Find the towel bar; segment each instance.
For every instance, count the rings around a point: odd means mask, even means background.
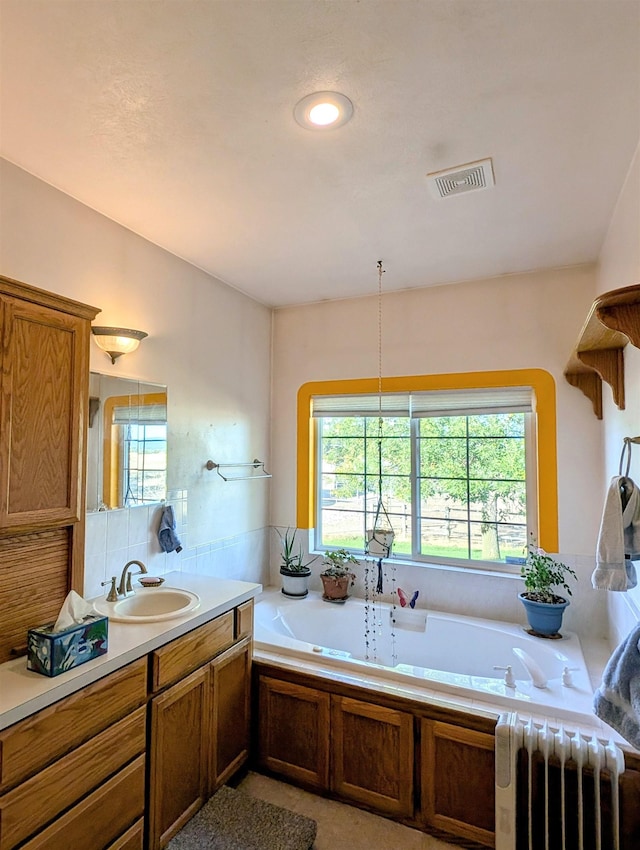
[[[225,481],[244,480],[263,478],[271,478],[272,474],[268,473],[265,468],[265,463],[256,458],[252,462],[246,463],[226,463],[220,464],[208,459],[205,465],[207,470],[216,470],[217,474]],[[222,468],[246,468],[249,467],[255,470],[259,470],[258,474],[240,475],[225,475],[219,470]]]

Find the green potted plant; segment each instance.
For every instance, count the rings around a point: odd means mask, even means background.
[[[302,598],[308,595],[308,582],[311,572],[309,565],[314,562],[315,556],[305,563],[301,544],[296,544],[297,529],[288,528],[283,535],[276,529],[281,541],[281,556],[280,573],[282,577],[282,594],[292,598]]]
[[[561,562],[557,561],[536,545],[533,536],[529,543],[526,561],[521,568],[521,574],[525,583],[525,591],[518,595],[525,608],[530,629],[537,634],[549,637],[557,635],[561,626],[564,610],[571,603],[565,598],[554,591],[560,587],[569,597],[573,594],[567,582],[568,575],[577,580],[576,571]]]
[[[322,562],[325,568],[320,574],[323,584],[323,599],[330,601],[344,601],[348,596],[348,588],[353,585],[356,577],[351,565],[359,564],[357,558],[342,547],[341,549],[325,551]]]

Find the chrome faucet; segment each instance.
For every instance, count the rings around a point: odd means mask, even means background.
[[[135,593],[132,587],[130,567],[135,564],[140,568],[137,574],[147,574],[147,567],[140,560],[131,560],[125,564],[120,580],[117,591],[119,597],[131,595]]]

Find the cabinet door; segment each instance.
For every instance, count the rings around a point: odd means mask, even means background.
[[[84,479],[82,443],[87,401],[89,324],[86,320],[70,314],[26,301],[5,297],[1,303],[3,315],[2,338],[2,376],[0,414],[0,529],[34,528],[78,522],[82,514],[82,483]]]
[[[495,775],[494,736],[450,724],[423,719],[421,743],[421,798],[423,820],[429,826],[493,847],[495,842],[495,800],[494,779]]]
[[[170,839],[203,804],[207,798],[209,734],[209,696],[210,692],[209,667],[204,666],[151,701],[151,719],[149,808],[150,850],[164,847]]]
[[[251,638],[246,639],[220,655],[211,663],[211,720],[212,724],[210,774],[210,793],[212,793],[230,777],[248,759],[250,738]]]
[[[332,763],[332,789],[341,796],[364,804],[378,811],[399,816],[413,816],[413,799],[414,745],[413,718],[410,714],[385,707],[335,695],[331,697]]]
[[[273,772],[290,778],[307,787],[327,790],[329,775],[329,735],[330,695],[316,689],[267,677],[261,677],[259,687],[259,761],[262,766]]]

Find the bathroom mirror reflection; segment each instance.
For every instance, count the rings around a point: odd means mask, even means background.
[[[89,425],[87,447],[87,512],[156,503],[166,498],[167,442],[167,386],[90,372]]]

